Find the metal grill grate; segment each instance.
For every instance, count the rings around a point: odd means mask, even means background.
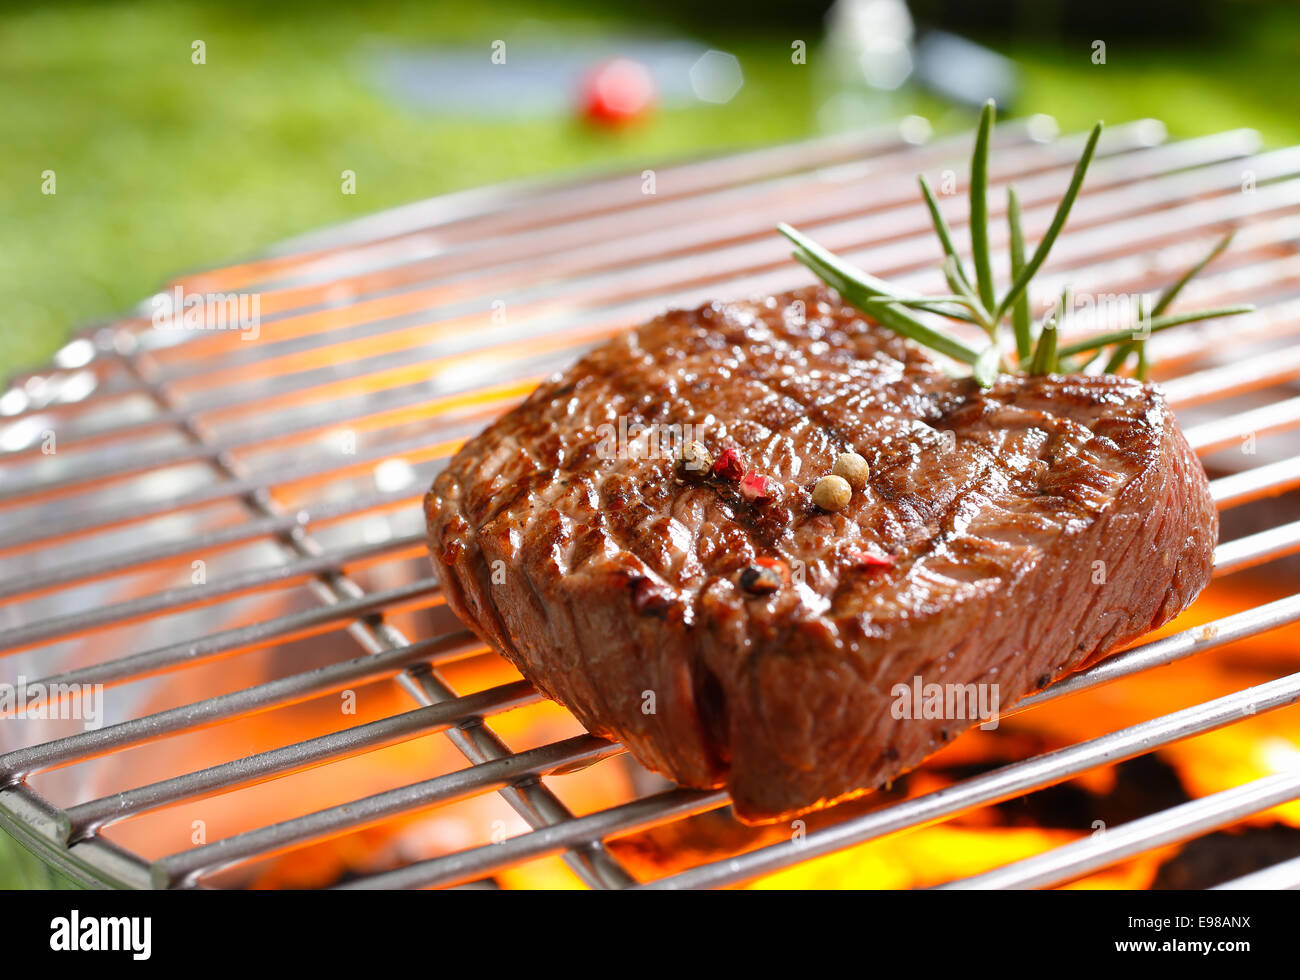
[[[458,665],[492,658],[446,614],[423,557],[418,498],[455,445],[589,345],[664,308],[794,287],[808,281],[771,226],[790,220],[859,264],[914,289],[942,291],[935,248],[913,174],[961,174],[969,136],[912,146],[888,134],[822,140],[589,181],[520,184],[450,195],[307,236],[254,261],[182,277],[182,294],[241,294],[261,302],[258,332],[154,327],[172,287],[132,316],[87,332],[64,348],[49,369],[16,379],[0,400],[0,674],[20,698],[49,684],[105,684],[107,724],[95,729],[27,719],[0,726],[0,819],[26,844],[85,883],[184,888],[358,830],[498,794],[528,827],[502,841],[444,845],[432,857],[393,859],[350,886],[448,885],[482,881],[524,862],[558,854],[589,887],[642,884],[607,842],[726,806],[726,795],[658,785],[613,744],[549,720],[539,743],[516,751],[499,732],[508,711],[540,704],[532,686],[515,678],[465,691],[452,678]],[[1156,336],[1151,347],[1193,447],[1205,457],[1257,436],[1268,449],[1212,482],[1222,510],[1261,503],[1300,484],[1300,459],[1278,435],[1300,426],[1300,399],[1287,391],[1300,374],[1300,262],[1294,228],[1300,208],[1300,147],[1262,153],[1249,130],[1169,143],[1150,120],[1108,130],[1067,234],[1040,282],[1047,297],[1064,281],[1112,292],[1153,290],[1204,252],[1227,225],[1240,227],[1236,248],[1191,289],[1194,304],[1255,301],[1256,314]],[[730,885],[868,840],[945,820],[1296,702],[1299,672],[868,811],[832,815],[804,836],[700,860],[648,883],[666,888]],[[114,829],[348,760],[378,760],[385,749],[443,734],[470,765],[360,794],[335,778],[342,798],[287,815],[248,813],[236,833],[152,849]],[[1049,886],[1300,798],[1300,772],[1290,768],[951,885]],[[1300,592],[1135,647],[1022,702],[1021,711],[1300,620]],[[1017,181],[1030,238],[1043,231],[1083,140],[1043,138],[1033,123],[1000,129],[993,182]],[[1217,548],[1216,576],[1300,552],[1300,521],[1274,520]],[[386,699],[377,717],[299,728],[302,707],[356,688],[394,683],[415,706]],[[638,792],[579,813],[555,789],[559,775],[612,764]],[[209,736],[258,717],[286,738],[272,745]],[[1300,885],[1300,864],[1265,871],[1272,885]],[[963,222],[961,194],[944,203],[952,224]],[[172,756],[133,755],[174,742]]]

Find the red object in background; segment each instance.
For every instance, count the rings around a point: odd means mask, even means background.
[[[656,92],[655,82],[649,70],[639,62],[625,58],[617,58],[599,64],[584,77],[581,90],[581,111],[589,121],[608,126],[624,125],[648,114],[654,104]]]

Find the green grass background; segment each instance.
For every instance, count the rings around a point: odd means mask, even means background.
[[[126,309],[175,273],[248,255],[290,234],[449,190],[543,171],[651,164],[677,156],[796,138],[815,132],[817,25],[766,28],[692,16],[691,35],[740,56],[747,83],[732,104],[663,112],[644,126],[617,132],[594,131],[576,122],[470,120],[434,115],[395,104],[374,86],[362,67],[364,53],[382,45],[411,47],[457,43],[484,48],[511,33],[522,18],[541,19],[563,36],[682,32],[686,29],[579,2],[402,2],[262,4],[137,0],[123,2],[0,6],[0,376],[44,362],[76,325]],[[1067,129],[1146,116],[1161,117],[1176,137],[1252,125],[1274,146],[1300,142],[1300,6],[1240,0],[1230,5],[1229,29],[1195,43],[1117,37],[1109,41],[1105,66],[1092,64],[1090,39],[981,38],[1020,63],[1023,84],[1020,111],[1053,113]],[[46,887],[56,880],[0,833],[0,886]],[[969,124],[969,115],[911,95],[900,106],[935,118],[941,130]],[[809,66],[792,66],[789,46],[796,37],[809,41]],[[340,171],[357,172],[357,194],[340,194]],[[206,43],[206,65],[191,64],[191,43]],[[42,172],[56,173],[57,194],[41,194]]]

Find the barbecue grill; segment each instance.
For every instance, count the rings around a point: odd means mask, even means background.
[[[15,378],[0,400],[0,676],[13,698],[0,716],[0,821],[49,864],[89,886],[214,887],[275,883],[271,870],[298,855],[363,854],[326,884],[359,887],[547,883],[515,874],[542,861],[594,888],[736,885],[871,841],[936,825],[1293,705],[1300,697],[1300,672],[1282,675],[900,797],[869,797],[759,836],[691,842],[661,874],[631,863],[625,841],[725,818],[726,793],[674,787],[637,766],[620,746],[585,732],[448,614],[424,554],[419,498],[457,444],[601,338],[671,307],[788,289],[810,281],[772,227],[787,220],[854,262],[914,290],[943,291],[939,259],[914,174],[931,173],[951,224],[962,225],[969,134],[917,144],[879,130],[591,179],[519,183],[443,196],[294,239],[250,261],[183,276],[128,316],[78,334],[46,369]],[[1294,583],[1286,558],[1300,550],[1300,516],[1287,512],[1285,492],[1300,484],[1300,457],[1288,435],[1300,422],[1300,238],[1300,147],[1263,151],[1250,130],[1169,143],[1156,121],[1108,128],[1072,218],[1036,288],[1053,298],[1067,280],[1080,291],[1156,291],[1207,250],[1227,227],[1239,228],[1235,246],[1188,289],[1192,306],[1254,301],[1256,313],[1155,335],[1149,349],[1192,445],[1206,460],[1224,523],[1215,577],[1256,574]],[[945,883],[950,887],[1053,887],[1300,799],[1300,765],[1277,770]],[[1007,723],[1049,702],[1131,683],[1151,671],[1300,621],[1300,594],[1234,591],[1239,604],[1206,622],[1193,617],[1010,708]],[[994,211],[1014,179],[1031,242],[1043,231],[1083,143],[1039,118],[1001,126],[994,140]],[[1230,885],[1300,886],[1300,861],[1280,861]],[[239,303],[254,316],[215,324],[207,314]],[[103,684],[100,718],[74,715]],[[203,317],[186,325],[189,296]]]

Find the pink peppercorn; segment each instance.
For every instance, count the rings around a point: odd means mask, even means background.
[[[744,462],[738,449],[728,448],[722,451],[714,462],[711,472],[716,476],[728,480],[739,480],[745,475]]]
[[[764,503],[773,499],[777,494],[775,481],[768,477],[755,471],[751,471],[744,476],[741,482],[741,494],[746,500],[756,503]]]
[[[868,567],[875,568],[892,567],[895,563],[895,558],[890,554],[878,551],[856,550],[850,556],[854,564],[860,567]]]

